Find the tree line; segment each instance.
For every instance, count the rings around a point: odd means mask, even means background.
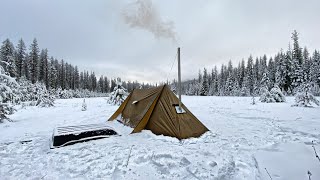
[[[105,76],[101,76],[97,78],[94,72],[89,72],[85,70],[80,72],[77,66],[75,66],[63,60],[59,60],[53,57],[49,57],[48,50],[46,49],[40,49],[36,38],[34,39],[30,46],[28,52],[26,45],[22,39],[19,40],[16,46],[8,39],[7,39],[2,42],[2,45],[0,51],[0,62],[5,63],[7,65],[1,64],[8,75],[18,80],[26,80],[33,84],[37,83],[43,83],[48,90],[54,90],[60,88],[63,90],[67,90],[86,89],[95,92],[107,93],[113,90],[117,81],[121,80],[121,78],[108,78]],[[131,91],[135,88],[143,87],[147,88],[151,86],[150,84],[139,83],[138,81],[128,81],[123,83],[124,87]]]
[[[307,84],[311,86],[312,92],[316,95],[320,95],[320,54],[318,50],[313,51],[311,55],[307,47],[301,48],[299,41],[299,35],[297,31],[294,31],[291,37],[293,46],[292,48],[289,42],[289,48],[285,51],[281,50],[273,57],[267,57],[266,55],[254,58],[250,55],[246,62],[243,58],[235,67],[231,60],[226,65],[223,64],[219,69],[215,65],[209,73],[205,67],[202,72],[199,70],[198,78],[183,82],[183,92],[188,95],[197,95],[206,96],[210,95],[225,96],[251,96],[260,95],[262,88],[270,89],[275,86],[279,87],[284,94],[289,95],[293,95]],[[176,87],[176,81],[172,84]]]

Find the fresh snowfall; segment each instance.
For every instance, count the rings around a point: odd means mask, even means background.
[[[175,138],[154,135],[151,131],[145,130],[140,133],[130,134],[132,129],[117,122],[107,122],[108,118],[113,114],[118,107],[107,103],[108,98],[86,98],[86,110],[82,111],[84,100],[80,98],[56,100],[54,107],[46,108],[41,108],[34,106],[17,106],[18,111],[9,116],[12,122],[4,121],[0,126],[0,179],[241,179],[289,179],[293,180],[310,179],[315,180],[320,179],[320,160],[315,155],[320,153],[320,107],[293,107],[295,97],[287,97],[286,103],[263,103],[257,102],[252,106],[252,97],[218,97],[182,96],[183,103],[211,130],[198,138],[193,138],[180,141]],[[54,149],[50,149],[49,145],[53,130],[57,126],[88,124],[94,123],[106,123],[117,131],[122,136],[115,136],[108,138],[90,141]]]
[[[179,83],[170,74],[176,59],[180,59],[180,48],[172,64],[171,69],[165,80],[146,84],[144,81],[159,74],[164,75],[169,69],[164,66],[168,48],[161,50],[156,47],[171,47],[159,41],[146,44],[147,36],[136,37],[121,29],[117,21],[115,28],[107,23],[108,31],[86,22],[91,16],[96,17],[93,13],[86,14],[87,10],[76,13],[78,2],[63,4],[62,10],[84,21],[80,28],[60,11],[56,11],[55,6],[47,6],[69,22],[67,26],[50,21],[55,33],[48,33],[54,40],[41,36],[49,44],[59,42],[58,46],[69,53],[62,53],[55,48],[51,51],[38,45],[38,41],[35,37],[29,46],[23,39],[17,40],[18,34],[27,36],[28,33],[12,29],[9,34],[4,33],[1,37],[15,37],[1,40],[0,53],[0,180],[19,179],[118,179],[151,180],[155,179],[218,180],[320,180],[320,51],[310,49],[299,41],[299,33],[294,29],[288,47],[272,55],[253,56],[228,62],[217,67],[213,59],[220,58],[219,51],[231,56],[240,55],[252,49],[263,49],[259,44],[268,45],[267,52],[273,49],[269,41],[264,42],[255,35],[273,39],[277,36],[269,36],[281,30],[280,24],[288,25],[293,23],[278,23],[269,30],[262,33],[252,33],[249,37],[234,33],[230,36],[229,25],[238,25],[241,21],[220,23],[211,30],[209,23],[202,20],[196,23],[204,22],[206,31],[186,28],[187,39],[181,36],[183,51],[183,82]],[[148,130],[132,134],[133,129],[116,121],[107,121],[134,89],[146,89],[165,84],[169,85],[172,91],[177,94],[177,86],[181,87],[182,101],[188,108],[209,130],[199,137],[179,140],[177,138],[154,134]],[[128,27],[144,30],[155,35],[156,40],[165,39],[178,40],[171,21],[163,21],[149,0],[138,0],[122,11],[121,16]],[[88,141],[52,149],[50,145],[56,127],[95,124],[98,123],[112,127],[118,134],[102,139]],[[21,19],[19,15],[15,18],[4,17],[5,21],[13,23],[2,27],[15,27],[20,24],[24,26],[20,30],[31,28],[32,36],[35,29],[45,28],[43,20],[37,21],[35,17],[42,17],[46,9],[33,7],[35,3],[31,3],[33,12],[20,12],[16,5],[12,5],[16,13],[4,13],[12,16],[21,13],[29,20],[22,23],[12,21]],[[212,59],[211,67],[196,68],[191,66],[197,63],[199,58]],[[91,63],[98,68],[103,67],[104,74],[81,68]],[[212,7],[196,6],[208,8],[203,11],[207,17],[220,17],[213,14],[209,16],[210,12],[218,13],[223,11],[212,11]],[[261,25],[252,24],[248,33],[255,32],[254,28],[269,27],[264,21]],[[193,34],[201,34],[211,32],[204,36],[209,44],[202,44],[203,38],[192,37]],[[75,44],[90,48],[82,50],[87,53],[83,58]],[[197,78],[185,79],[187,74],[199,70]],[[217,31],[221,25],[226,24],[228,29],[221,34]],[[300,9],[292,11],[306,15],[317,12],[310,10],[306,13]],[[190,17],[199,17],[190,11],[179,5]],[[119,17],[110,11],[101,6],[104,12],[112,13],[104,17]],[[56,52],[59,58],[75,57],[73,61],[56,58],[51,52]],[[313,36],[305,31],[307,39],[319,40],[318,36]],[[119,71],[124,77],[112,77],[114,69]],[[61,33],[72,26],[72,36]],[[189,23],[196,19],[184,18],[178,21]],[[75,38],[79,32],[86,32],[81,40]],[[214,35],[221,36],[224,42],[220,45]],[[88,33],[83,27],[87,27],[97,33]],[[259,2],[269,17],[271,13]],[[147,61],[157,61],[158,65],[145,63]],[[99,32],[104,32],[97,38],[91,37]],[[23,7],[29,3],[21,3],[24,11],[31,9]],[[241,47],[233,47],[233,42],[238,42]],[[210,48],[209,57],[202,56]],[[136,14],[130,10],[138,5]],[[228,43],[227,36],[236,38]],[[42,10],[39,15],[33,15],[38,9]],[[106,41],[101,37],[115,37]],[[41,21],[41,26],[30,24]],[[110,34],[109,30],[115,30],[119,32]],[[317,27],[311,27],[312,31],[317,32]],[[69,12],[67,4],[73,5]],[[104,62],[93,62],[96,58]],[[82,67],[74,64],[78,60]],[[83,13],[86,18],[77,17]],[[87,40],[98,41],[90,44]],[[254,7],[241,2],[246,7]],[[94,22],[104,22],[97,18]],[[309,21],[314,22],[309,18],[301,18]],[[126,38],[133,36],[135,41]],[[130,78],[137,77],[141,82]],[[196,38],[202,42],[197,45]],[[311,4],[305,2],[302,7]],[[53,27],[62,27],[58,31]],[[296,21],[296,16],[289,17]],[[309,29],[304,25],[299,28]],[[296,2],[291,4],[300,7]],[[281,12],[281,20],[285,13]],[[59,39],[68,36],[66,40]],[[73,35],[75,29],[79,30]],[[225,12],[231,15],[235,13]]]

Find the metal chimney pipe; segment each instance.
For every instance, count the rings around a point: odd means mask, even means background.
[[[181,74],[180,59],[180,47],[178,47],[178,53],[177,51],[178,55],[177,54],[178,58],[178,89],[179,103],[179,107],[181,111]]]

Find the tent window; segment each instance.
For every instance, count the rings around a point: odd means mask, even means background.
[[[175,104],[174,106],[177,114],[183,114],[187,112],[182,108],[184,107],[178,107],[180,106]]]

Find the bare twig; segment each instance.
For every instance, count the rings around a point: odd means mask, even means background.
[[[309,180],[311,180],[312,173],[310,171],[306,172],[308,173]]]
[[[131,152],[134,145],[132,145],[130,149],[129,153],[126,164],[126,168],[128,166],[129,160],[131,156]]]
[[[272,178],[267,169],[266,167],[265,169],[271,180],[272,180]]]
[[[40,178],[43,179],[48,175],[46,173],[45,175]]]
[[[319,155],[318,155],[314,145],[314,142],[312,140],[312,146],[314,150],[316,158],[319,160],[320,163],[320,159]]]

